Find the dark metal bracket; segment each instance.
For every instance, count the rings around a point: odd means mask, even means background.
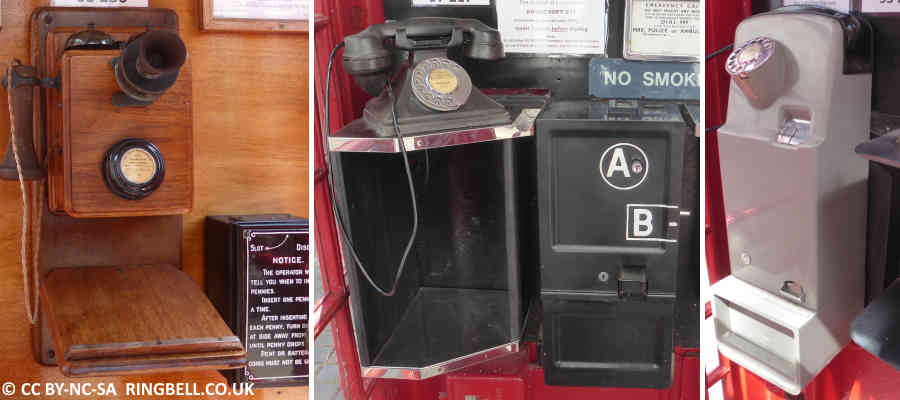
[[[116,107],[144,107],[152,104],[154,101],[147,101],[139,100],[127,95],[126,93],[120,91],[115,94],[111,99],[112,104]],[[120,60],[120,57],[113,57],[109,62],[110,66],[111,66],[115,69]]]
[[[30,73],[24,75],[20,74],[20,70],[16,68],[12,68],[12,73],[9,74],[9,77],[5,76],[3,77],[1,82],[4,89],[12,89],[24,86],[33,86],[40,85],[40,80],[34,76],[28,76]],[[15,59],[12,64],[11,67],[22,65],[21,61]]]
[[[40,86],[44,88],[51,89],[57,89],[57,90],[61,89],[61,77],[51,78],[53,77],[44,77],[40,82]]]
[[[123,92],[118,92],[113,96],[111,100],[113,105],[117,107],[145,107],[150,105],[154,102],[150,101],[143,101],[135,99],[127,95]]]

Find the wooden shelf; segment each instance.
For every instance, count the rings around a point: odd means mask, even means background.
[[[229,369],[242,367],[246,362],[246,354],[239,340],[227,326],[199,287],[183,272],[171,265],[153,265],[61,268],[50,271],[41,286],[41,296],[58,363],[66,376],[100,376],[196,369]]]

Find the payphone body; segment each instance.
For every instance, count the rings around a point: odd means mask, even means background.
[[[537,121],[538,203],[540,222],[541,298],[544,319],[543,326],[545,380],[549,385],[666,388],[671,384],[677,283],[682,256],[691,252],[680,245],[690,242],[693,203],[689,199],[697,169],[685,169],[687,154],[695,153],[698,143],[678,102],[659,100],[587,99],[552,102]]]
[[[850,322],[863,307],[868,163],[853,154],[854,147],[868,138],[871,89],[871,40],[869,26],[861,19],[821,9],[787,8],[745,19],[736,29],[735,48],[726,65],[733,78],[729,98],[728,117],[718,136],[731,269],[733,274],[713,285],[716,332],[720,353],[788,392],[796,395],[849,341]]]

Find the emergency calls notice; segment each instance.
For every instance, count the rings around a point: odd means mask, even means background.
[[[604,54],[607,40],[607,12],[604,1],[588,0],[509,0],[497,2],[498,25],[506,52],[569,54]]]
[[[630,9],[629,30],[626,44],[629,54],[640,56],[670,56],[699,57],[699,43],[702,43],[700,32],[702,19],[701,19],[700,1],[669,0],[632,0]]]
[[[215,18],[230,19],[264,19],[287,20],[308,20],[308,8],[309,2],[306,0],[213,0],[213,15]]]

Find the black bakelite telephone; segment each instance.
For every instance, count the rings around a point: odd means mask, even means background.
[[[325,96],[329,97],[332,65],[338,51],[344,47],[343,62],[345,70],[354,77],[356,83],[374,97],[367,104],[361,119],[351,122],[345,129],[353,125],[372,131],[375,136],[386,138],[396,138],[402,155],[410,191],[413,225],[390,289],[384,289],[375,282],[359,258],[346,226],[340,207],[333,201],[332,206],[347,248],[359,270],[376,291],[385,296],[395,295],[418,230],[418,216],[415,187],[405,145],[401,136],[463,130],[488,126],[507,125],[513,123],[507,109],[474,87],[470,77],[463,67],[448,58],[448,50],[459,48],[465,57],[482,60],[499,60],[505,56],[499,32],[477,20],[427,17],[373,25],[359,33],[345,37],[331,52],[326,73]],[[329,101],[324,106],[325,128],[323,132],[323,143],[329,136]],[[331,195],[335,199],[333,178],[329,172]],[[334,163],[328,151],[329,166]]]
[[[407,135],[506,124],[511,123],[510,115],[504,107],[474,87],[468,74],[463,67],[448,58],[448,49],[461,47],[462,56],[482,60],[498,60],[505,56],[499,32],[477,20],[427,17],[374,25],[357,34],[344,38],[343,66],[359,86],[375,97],[366,104],[363,119],[379,138],[395,136],[390,99],[384,84],[392,76],[390,87],[396,100],[396,116],[400,134]],[[394,65],[395,52],[408,51],[408,60]]]

